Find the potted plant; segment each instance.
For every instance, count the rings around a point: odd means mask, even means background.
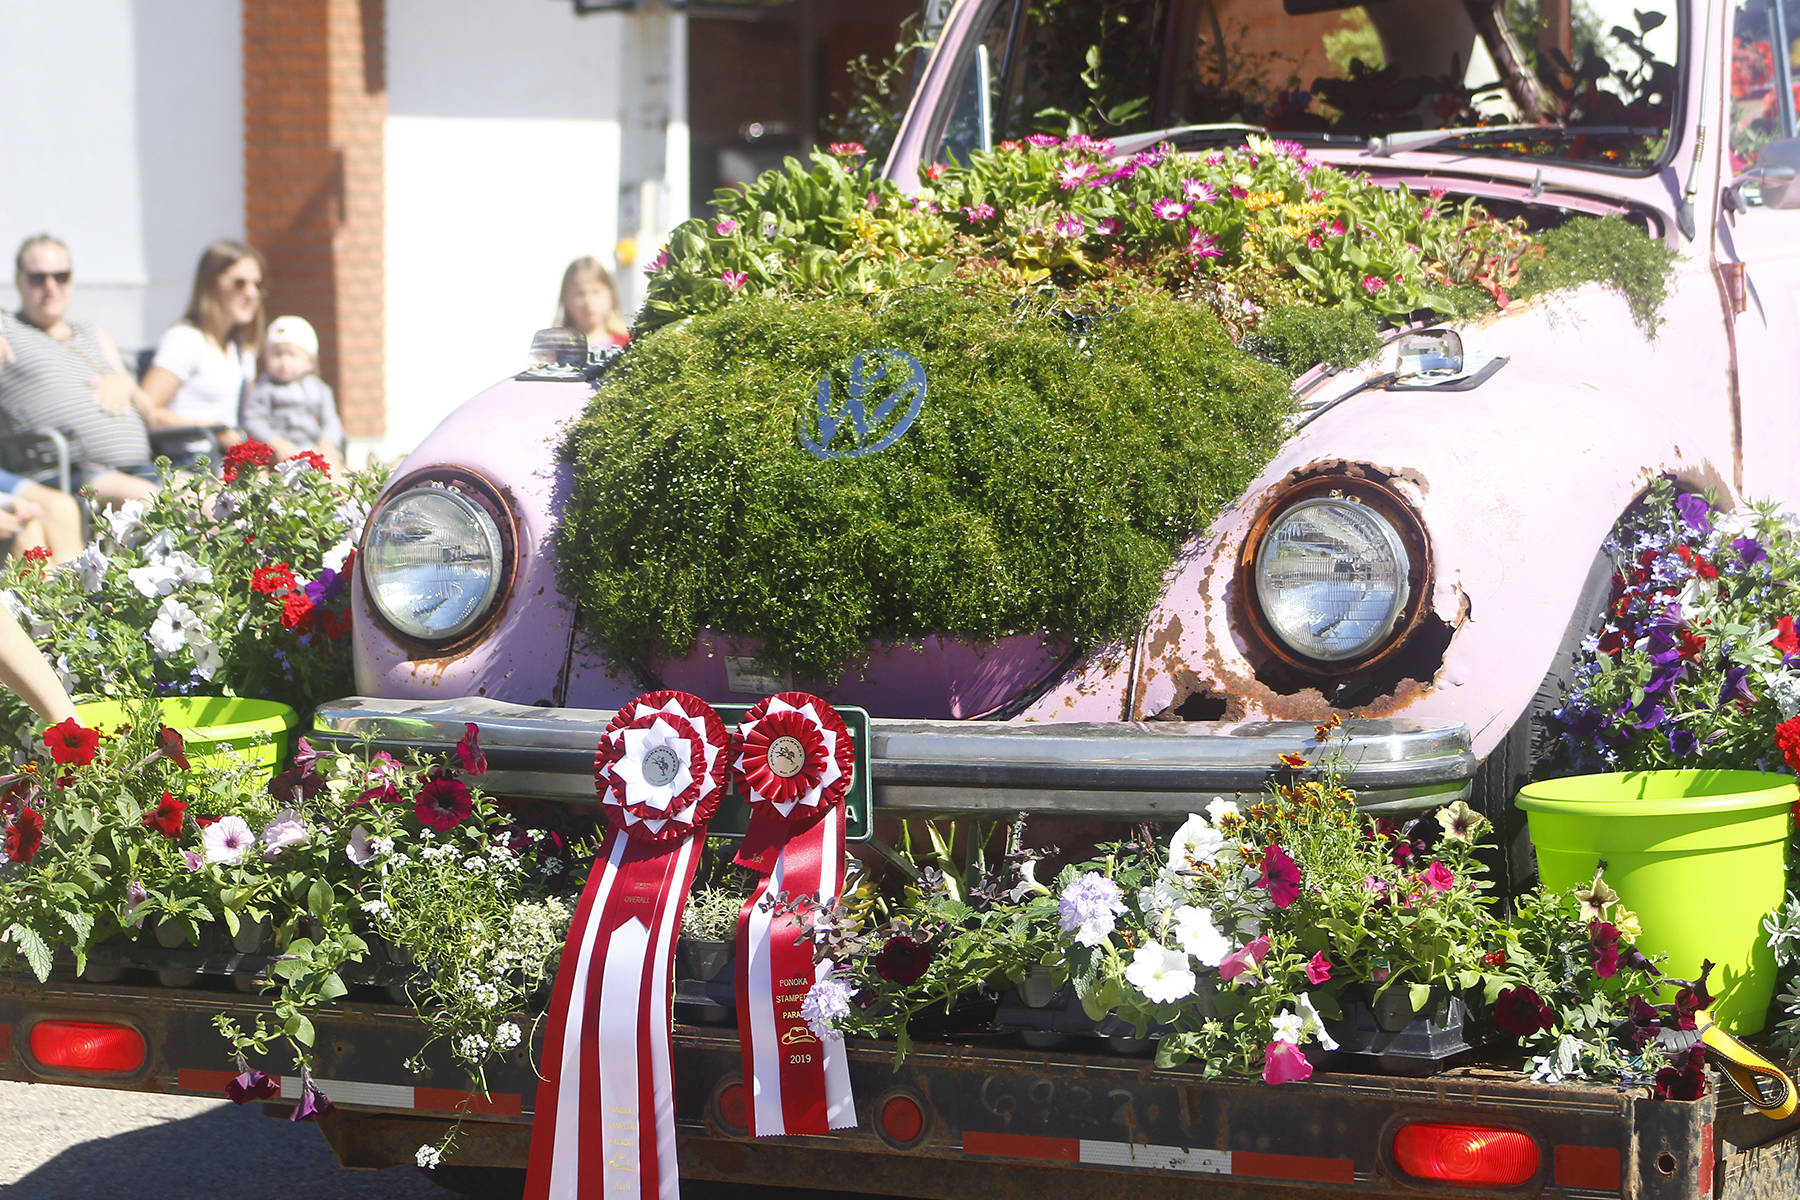
[[[732,844],[723,839],[709,839],[698,877],[687,898],[676,947],[674,1001],[678,1017],[703,1023],[725,1023],[733,1019],[736,1004],[734,968],[737,927],[743,905],[751,890],[751,875],[731,863]]]

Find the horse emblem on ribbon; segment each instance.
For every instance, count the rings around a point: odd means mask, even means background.
[[[895,443],[916,421],[928,392],[924,368],[914,356],[892,348],[877,348],[858,353],[852,358],[842,400],[835,397],[830,376],[819,379],[816,390],[816,430],[808,428],[807,413],[799,417],[801,446],[819,459],[858,458],[878,453]],[[904,413],[889,423],[904,402]]]

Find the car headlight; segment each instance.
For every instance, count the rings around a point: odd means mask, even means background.
[[[1255,548],[1253,568],[1254,599],[1264,630],[1284,657],[1321,665],[1367,660],[1392,642],[1416,595],[1414,579],[1423,563],[1423,534],[1415,518],[1395,498],[1382,494],[1350,495],[1336,487],[1321,495],[1316,487],[1300,497],[1287,496],[1266,523]]]
[[[369,596],[380,616],[402,634],[429,642],[446,642],[471,629],[492,610],[506,573],[506,542],[492,513],[463,492],[442,484],[400,490],[373,515],[359,562]]]

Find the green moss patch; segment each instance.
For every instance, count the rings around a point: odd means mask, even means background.
[[[610,375],[570,439],[577,477],[557,538],[565,592],[580,598],[588,627],[612,657],[652,679],[658,659],[686,653],[703,627],[758,638],[768,665],[828,675],[869,643],[939,633],[978,640],[1047,629],[1084,646],[1125,632],[1153,602],[1175,547],[1234,499],[1280,444],[1291,403],[1284,375],[1236,349],[1213,314],[1147,288],[1127,305],[1094,303],[1079,290],[1048,302],[939,285],[876,298],[804,301],[752,296],[642,339]],[[880,347],[912,353],[926,372],[927,394],[914,425],[888,448],[867,456],[820,461],[801,446],[801,432],[816,433],[819,384],[844,397],[853,356]]]

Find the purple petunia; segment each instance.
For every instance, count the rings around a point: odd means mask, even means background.
[[[1694,534],[1703,537],[1710,533],[1712,527],[1709,518],[1711,507],[1704,496],[1694,493],[1683,493],[1676,499],[1676,507],[1689,531]]]
[[[1719,709],[1734,701],[1753,703],[1755,698],[1747,683],[1747,669],[1738,665],[1732,665],[1727,667],[1715,709]]]
[[[1121,891],[1114,882],[1097,872],[1088,872],[1075,880],[1063,891],[1058,903],[1061,930],[1075,935],[1074,940],[1080,944],[1091,947],[1101,945],[1114,928],[1116,916],[1126,911]]]
[[[1749,566],[1767,560],[1767,553],[1756,538],[1746,535],[1732,540],[1731,546],[1738,554],[1742,565]]]

